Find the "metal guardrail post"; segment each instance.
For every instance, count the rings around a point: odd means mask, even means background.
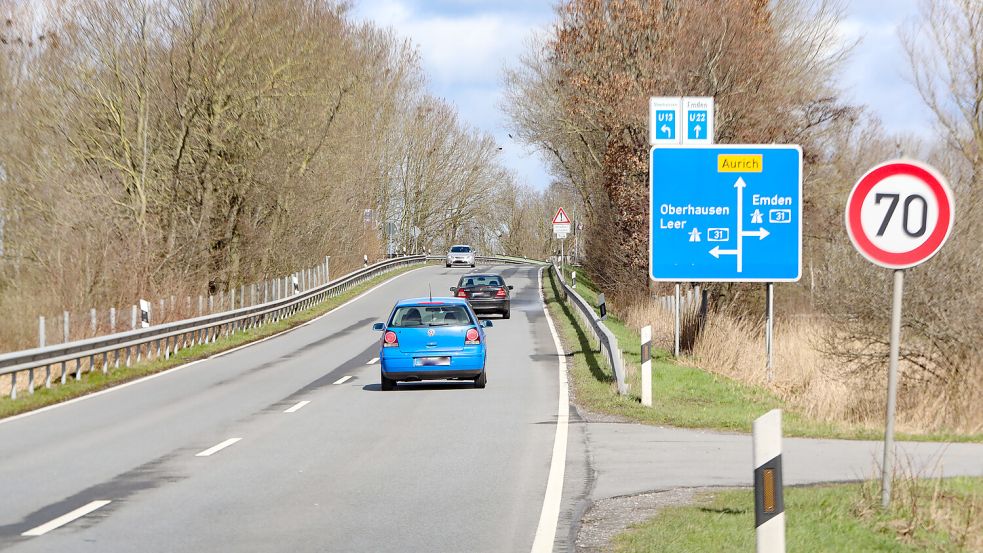
[[[598,341],[599,347],[611,366],[618,389],[620,395],[627,395],[628,391],[622,354],[616,337],[603,323],[586,300],[567,284],[560,280],[556,265],[551,263],[551,268],[557,276],[565,296],[564,301],[572,301],[577,314]]]

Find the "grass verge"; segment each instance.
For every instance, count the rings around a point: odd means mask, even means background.
[[[983,478],[954,478],[950,479],[908,479],[896,484],[897,493],[888,512],[880,510],[878,493],[869,493],[879,485],[875,482],[794,488],[785,488],[787,550],[800,552],[949,551],[980,551],[983,546],[983,522],[978,515],[983,503]],[[616,553],[665,552],[679,553],[712,551],[719,552],[753,551],[755,546],[753,491],[746,489],[704,493],[693,505],[666,508],[653,518],[630,529],[616,537],[613,544]]]
[[[696,368],[676,364],[667,351],[653,350],[653,406],[649,408],[640,404],[640,335],[609,311],[605,324],[616,336],[626,365],[629,395],[618,396],[612,370],[591,337],[583,329],[568,305],[559,300],[561,290],[557,279],[551,270],[544,277],[544,295],[564,342],[573,354],[570,370],[576,401],[591,411],[622,417],[642,423],[729,431],[750,432],[753,420],[773,408],[783,408],[783,435],[791,437],[805,437],[879,440],[883,438],[882,431],[864,427],[854,427],[810,418],[789,408],[780,398],[763,388],[744,384],[731,379]],[[983,437],[948,434],[914,434],[896,433],[898,440],[935,441],[981,441]],[[591,304],[597,306],[598,291],[582,271],[578,271],[576,291]]]
[[[311,308],[276,322],[221,338],[211,343],[186,348],[167,359],[155,359],[126,367],[112,368],[105,374],[99,371],[84,373],[78,382],[71,373],[65,384],[53,384],[51,388],[36,388],[34,395],[19,391],[17,400],[12,400],[7,397],[0,399],[0,419],[79,397],[213,355],[290,329],[318,317],[371,288],[399,275],[424,266],[419,264],[402,268],[383,274],[350,289]]]

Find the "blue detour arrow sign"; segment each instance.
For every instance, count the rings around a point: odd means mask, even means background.
[[[801,275],[801,252],[802,156],[800,147],[793,145],[719,145],[715,146],[656,146],[651,150],[650,243],[650,278],[659,281],[762,281],[766,282],[797,281]]]

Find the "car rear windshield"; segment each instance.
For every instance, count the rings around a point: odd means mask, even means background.
[[[466,308],[462,305],[426,305],[404,306],[399,307],[395,310],[388,326],[404,328],[411,327],[446,326],[461,326],[474,324]]]
[[[494,275],[479,275],[475,276],[465,276],[460,279],[459,286],[464,288],[478,286],[497,286],[501,287],[504,286],[504,281],[500,276]]]
[[[468,246],[453,246],[450,251],[453,253],[467,253],[471,251],[470,247]]]

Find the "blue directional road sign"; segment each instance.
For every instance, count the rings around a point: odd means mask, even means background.
[[[694,282],[717,281],[760,281],[765,282],[798,281],[801,275],[802,193],[802,154],[799,145],[715,145],[711,146],[657,146],[651,149],[650,248],[650,277],[657,281]]]
[[[675,122],[676,112],[672,110],[656,110],[656,125],[655,130],[657,139],[675,139],[676,121]]]
[[[687,114],[687,140],[699,140],[706,139],[708,130],[707,114],[706,110],[690,110]]]

